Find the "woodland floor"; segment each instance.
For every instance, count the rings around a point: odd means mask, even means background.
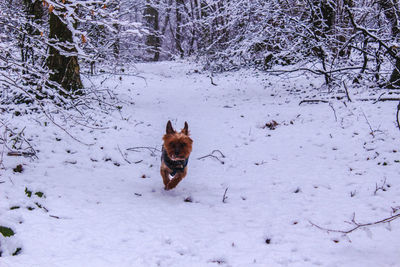
[[[347,230],[355,227],[348,223],[354,216],[358,223],[374,222],[398,214],[400,206],[400,132],[395,123],[396,102],[356,101],[368,92],[357,94],[349,88],[353,102],[331,99],[330,103],[298,104],[307,97],[320,98],[317,89],[324,81],[308,77],[287,79],[267,76],[258,71],[243,71],[214,75],[212,85],[209,75],[191,64],[163,62],[136,65],[141,77],[123,76],[108,77],[103,84],[115,89],[126,102],[119,113],[101,117],[108,130],[91,130],[77,125],[69,131],[92,146],[83,146],[52,125],[39,126],[38,121],[20,117],[7,119],[26,128],[25,132],[30,133],[39,152],[37,159],[4,156],[0,179],[0,225],[11,228],[15,233],[11,238],[0,235],[0,267],[37,266],[43,267],[70,266],[335,266],[400,266],[400,218],[391,223],[364,227],[347,234],[322,230],[312,224],[328,229]],[[179,130],[187,120],[194,143],[187,177],[173,190],[165,192],[159,172],[161,140],[168,119]],[[23,165],[23,173],[17,173],[12,170],[18,163]],[[91,79],[95,84],[105,80],[103,76]],[[198,158],[213,153],[214,157]],[[19,248],[18,256],[10,256]]]

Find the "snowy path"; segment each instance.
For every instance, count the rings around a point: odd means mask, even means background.
[[[139,64],[138,69],[146,79],[127,77],[107,81],[134,99],[135,105],[125,105],[122,110],[123,121],[118,113],[110,124],[113,128],[102,131],[87,132],[84,139],[97,142],[90,149],[60,134],[56,135],[51,127],[36,130],[41,142],[39,160],[32,162],[26,159],[6,158],[0,186],[0,225],[7,225],[16,231],[15,238],[0,239],[5,254],[19,246],[23,249],[21,255],[0,257],[0,266],[274,266],[400,266],[400,220],[392,222],[391,229],[384,225],[356,231],[347,236],[336,233],[327,233],[312,226],[309,221],[330,229],[346,229],[354,211],[359,222],[370,222],[390,216],[392,209],[400,206],[399,162],[400,158],[398,133],[393,122],[395,108],[392,103],[344,105],[340,103],[298,106],[300,98],[288,94],[285,88],[294,87],[307,90],[308,81],[300,79],[294,82],[276,81],[269,85],[260,74],[244,72],[216,75],[213,86],[206,74],[194,73],[195,67],[176,63]],[[160,147],[167,120],[180,129],[187,120],[194,142],[187,176],[174,191],[164,191],[159,173],[159,153],[153,154],[146,149],[127,151],[131,147]],[[211,158],[196,160],[218,148],[226,157],[223,164]],[[34,192],[43,192],[46,198],[26,197],[25,187]],[[23,160],[25,171],[21,174],[14,174],[12,168]],[[373,138],[362,112],[366,114],[370,125],[380,130]],[[262,127],[273,119],[280,124],[274,130]],[[385,191],[374,193],[376,184],[384,185]],[[131,163],[124,161],[118,147]],[[48,212],[37,207],[35,202],[46,208]],[[226,189],[226,204],[221,200]],[[62,138],[63,142],[57,142],[55,136]],[[33,122],[28,130],[35,130]],[[21,208],[10,210],[14,205]]]

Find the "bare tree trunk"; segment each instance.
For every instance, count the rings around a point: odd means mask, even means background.
[[[160,56],[160,51],[161,41],[159,35],[159,13],[157,9],[151,1],[152,0],[147,0],[146,2],[146,6],[144,12],[144,18],[147,25],[146,26],[151,29],[151,32],[147,35],[145,44],[149,47],[149,53],[154,53],[152,60],[153,61],[158,61]]]
[[[35,84],[38,77],[36,74],[28,70],[29,65],[35,65],[40,58],[40,56],[35,53],[35,44],[32,38],[36,35],[40,35],[39,30],[32,26],[34,22],[37,26],[38,25],[42,24],[43,10],[42,6],[42,2],[39,0],[32,1],[28,0],[23,0],[25,14],[27,22],[23,26],[25,31],[19,37],[19,46],[21,50],[21,57],[22,63],[26,69],[24,72],[26,79],[27,83],[32,85]]]
[[[113,53],[114,57],[118,62],[120,55],[120,25],[116,23],[117,24],[113,24],[114,29],[115,27],[116,32],[114,40],[113,49]],[[115,0],[113,3],[116,12],[120,13],[121,9],[121,4],[119,0]]]
[[[35,35],[40,35],[40,32],[32,26],[32,22],[35,22],[37,24],[41,24],[41,22],[43,15],[42,2],[39,0],[32,1],[28,0],[23,0],[27,21],[24,27],[26,33],[20,36],[21,57],[23,62],[31,61],[32,64],[34,64],[36,59],[33,49],[33,45],[30,36]]]
[[[335,17],[336,14],[331,2],[327,0],[322,1],[317,1],[309,2],[311,13],[311,17],[313,25],[313,32],[316,34],[312,37],[319,43],[325,43],[328,37],[328,36],[332,34],[332,28],[334,27]],[[327,72],[326,63],[327,55],[322,45],[320,45],[311,48],[317,57],[320,58],[322,66],[324,71],[325,83],[328,84],[331,82],[331,77]]]
[[[169,0],[168,3],[168,5],[165,12],[166,13],[165,16],[163,25],[161,31],[161,36],[165,36],[165,33],[168,25],[170,21],[170,15],[172,4],[172,0]]]
[[[176,49],[177,49],[179,53],[181,58],[183,58],[184,54],[184,52],[182,46],[182,42],[183,36],[181,30],[182,32],[182,15],[183,7],[184,3],[183,0],[176,0],[176,30],[175,39]]]
[[[379,0],[378,3],[380,7],[381,7],[386,18],[391,24],[391,30],[393,39],[397,42],[400,33],[399,18],[399,13],[400,13],[399,9],[398,0]],[[400,88],[400,59],[398,55],[395,61],[395,66],[390,77],[388,88]]]
[[[50,31],[49,36],[51,40],[50,41],[49,57],[47,59],[47,66],[52,72],[50,75],[49,80],[56,82],[62,86],[66,91],[71,92],[70,96],[81,93],[79,89],[84,88],[80,77],[80,67],[78,61],[78,57],[75,55],[64,55],[69,52],[73,54],[77,52],[75,48],[70,44],[73,44],[73,38],[72,33],[60,18],[51,11],[49,21]],[[65,10],[59,10],[60,14],[62,14],[67,11]]]
[[[198,23],[194,23],[195,21],[199,19],[199,14],[197,13],[198,7],[198,1],[196,0],[192,0],[190,1],[191,9],[191,17],[193,24],[192,22],[191,34],[189,43],[188,56],[190,56],[194,51],[194,45],[196,37],[196,24]]]

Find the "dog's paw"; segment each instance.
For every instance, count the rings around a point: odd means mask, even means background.
[[[164,189],[167,191],[168,191],[174,188],[175,187],[173,187],[168,184],[167,187],[166,185]]]
[[[167,191],[175,188],[177,184],[173,182],[168,183],[165,187],[165,191],[166,189]]]

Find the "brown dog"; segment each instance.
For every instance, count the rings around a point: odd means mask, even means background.
[[[190,154],[192,150],[192,145],[193,141],[189,136],[188,125],[186,121],[184,127],[180,132],[177,132],[173,129],[170,121],[168,121],[166,128],[166,133],[163,137],[164,143],[162,148],[161,165],[160,172],[165,186],[165,190],[169,190],[175,188],[182,179],[186,176],[187,172],[187,165]],[[170,175],[172,178],[170,181]]]

